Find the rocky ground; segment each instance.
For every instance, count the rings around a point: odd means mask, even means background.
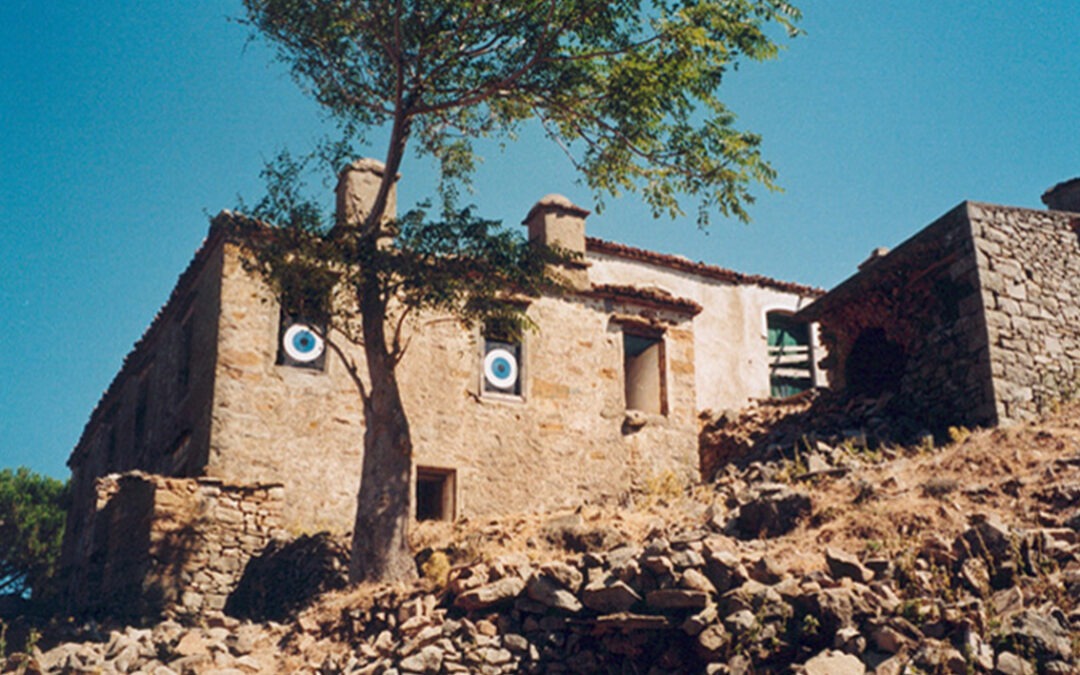
[[[301,609],[282,613],[280,622],[207,615],[197,627],[168,621],[149,627],[61,624],[25,653],[11,655],[1,672],[292,673],[608,672],[613,673],[1075,673],[1080,618],[1080,406],[1066,407],[1037,425],[985,431],[951,430],[949,440],[937,440],[907,422],[887,419],[882,401],[819,401],[809,398],[711,417],[703,428],[703,458],[717,468],[714,481],[685,487],[669,476],[654,476],[619,504],[589,504],[559,513],[519,515],[491,521],[423,524],[414,535],[425,579],[409,587],[361,587],[325,592]],[[255,611],[235,613],[256,618],[275,615],[265,597]],[[307,565],[302,554],[287,563],[293,577]],[[324,573],[341,568],[324,558],[316,566]]]

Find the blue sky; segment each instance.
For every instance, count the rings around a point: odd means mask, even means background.
[[[57,476],[66,476],[65,460],[98,398],[161,304],[207,231],[209,215],[259,197],[261,163],[283,146],[303,151],[323,130],[319,114],[262,44],[247,42],[248,30],[228,20],[240,14],[239,1],[4,0],[0,10],[0,298],[8,340],[0,366],[0,467],[23,465]],[[964,199],[1037,207],[1043,190],[1080,172],[1080,109],[1074,100],[1080,69],[1080,8],[1073,1],[801,1],[806,34],[789,43],[778,61],[745,65],[730,78],[726,99],[744,127],[759,133],[785,192],[760,194],[749,225],[717,219],[707,233],[697,229],[692,219],[655,221],[632,195],[616,200],[587,223],[591,234],[737,269],[825,287],[841,282],[874,247],[895,245]],[[472,199],[482,214],[516,224],[538,197],[557,191],[589,209],[594,203],[557,150],[528,132],[501,154],[494,149],[481,167]],[[426,161],[404,166],[400,200],[406,206],[431,192],[431,170]]]

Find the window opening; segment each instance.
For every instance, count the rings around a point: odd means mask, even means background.
[[[770,395],[775,398],[784,398],[807,390],[813,387],[812,365],[808,325],[794,320],[790,314],[783,312],[770,312],[766,315],[768,334],[768,351],[770,386]]]
[[[456,472],[451,469],[441,469],[426,467],[418,467],[416,481],[416,517],[417,521],[432,520],[452,521],[455,516],[455,504]]]
[[[643,335],[624,331],[623,339],[626,408],[653,414],[666,414],[665,405],[663,367],[664,363],[663,342],[662,337]]]
[[[325,369],[325,342],[323,337],[327,331],[325,323],[306,320],[301,317],[293,316],[283,313],[280,321],[277,364],[320,371]]]
[[[182,398],[187,392],[190,384],[191,366],[193,355],[194,326],[193,313],[189,312],[182,322],[180,332],[180,362],[177,376],[178,392]]]
[[[147,432],[147,423],[149,404],[149,394],[150,378],[145,370],[139,377],[136,404],[134,412],[134,442],[137,452],[141,452],[145,449]]]
[[[483,337],[482,376],[482,392],[487,393],[506,394],[514,396],[522,396],[522,345],[519,337],[514,336],[514,331],[496,321],[485,326]]]

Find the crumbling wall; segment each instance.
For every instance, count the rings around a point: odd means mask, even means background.
[[[822,340],[830,354],[825,363],[833,385],[851,391],[879,395],[884,393],[862,381],[868,369],[865,363],[854,369],[853,351],[861,336],[871,336],[878,330],[889,347],[900,351],[882,359],[881,368],[900,372],[878,372],[882,380],[894,380],[898,385],[884,388],[894,396],[894,407],[938,432],[948,425],[977,425],[995,423],[995,407],[990,381],[990,360],[976,254],[965,202],[885,256],[866,264],[861,272],[824,297],[819,308],[812,307],[807,315],[822,322]]]
[[[97,481],[96,508],[86,516],[85,526],[92,535],[76,555],[69,582],[69,599],[74,611],[125,617],[156,617],[164,615],[192,618],[207,610],[223,610],[228,594],[235,588],[249,559],[261,552],[271,538],[284,536],[279,524],[284,491],[280,484],[230,485],[214,479],[182,479],[134,472],[104,476]]]
[[[1030,420],[1058,401],[1074,397],[1080,385],[1080,240],[1077,233],[1080,215],[1055,211],[1032,210],[983,204],[968,204],[975,243],[992,360],[992,375],[997,417],[1003,423]]]

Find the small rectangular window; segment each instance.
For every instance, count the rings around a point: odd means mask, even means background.
[[[194,329],[193,313],[189,312],[183,320],[180,329],[179,365],[177,375],[178,394],[181,399],[186,394],[190,384],[193,353]]]
[[[280,319],[277,364],[300,368],[322,371],[325,367],[325,341],[326,327],[325,323],[305,320],[304,318],[282,314]]]
[[[666,414],[663,338],[659,336],[647,335],[624,331],[623,339],[626,408],[652,414]]]
[[[481,391],[486,394],[502,394],[520,397],[523,393],[523,353],[520,328],[510,320],[494,318],[485,323],[482,335],[481,369]]]
[[[455,517],[455,506],[456,472],[451,469],[442,469],[426,467],[417,467],[416,488],[416,517],[417,521],[430,520],[452,521]]]
[[[137,453],[144,452],[147,440],[150,386],[149,368],[139,375],[137,387],[137,395],[133,418],[134,422],[134,445]]]

